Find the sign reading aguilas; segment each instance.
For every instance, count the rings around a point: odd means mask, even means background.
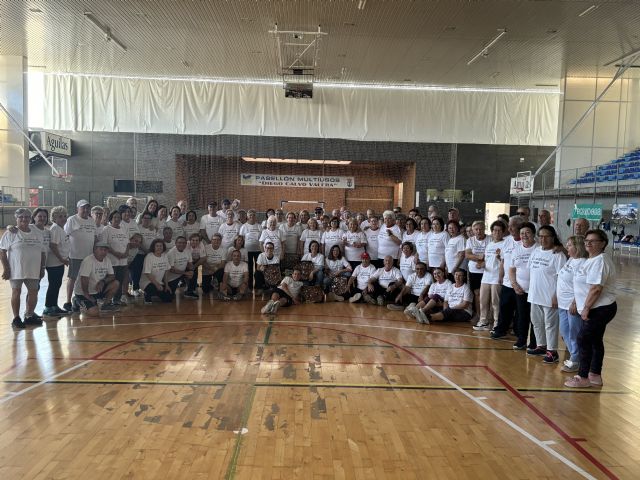
[[[257,173],[241,173],[241,186],[270,187],[290,187],[313,188],[326,188],[349,189],[355,188],[355,184],[354,177],[332,176],[285,175],[255,174]]]

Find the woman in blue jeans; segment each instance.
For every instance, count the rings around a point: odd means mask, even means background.
[[[577,340],[582,324],[582,319],[578,313],[574,296],[574,291],[573,284],[575,272],[583,265],[588,257],[584,242],[584,237],[580,236],[572,236],[567,240],[566,247],[569,259],[558,274],[556,296],[557,294],[558,309],[561,335],[570,354],[570,358],[565,360],[561,370],[564,372],[574,372],[578,370],[579,360],[579,350]]]
[[[578,345],[580,352],[580,362],[578,374],[564,383],[566,387],[579,388],[604,385],[601,374],[605,350],[603,340],[607,324],[615,317],[617,310],[616,298],[614,289],[615,275],[615,267],[611,259],[604,251],[608,243],[608,236],[603,230],[596,229],[587,231],[585,235],[585,244],[589,257],[574,275],[574,290],[576,306],[582,320],[581,329],[578,336]]]

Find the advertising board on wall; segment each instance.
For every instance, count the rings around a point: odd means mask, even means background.
[[[71,139],[50,133],[50,132],[43,131],[41,135],[41,148],[44,152],[58,155],[71,156]]]
[[[240,186],[267,187],[282,187],[289,188],[293,187],[300,188],[326,188],[349,189],[355,188],[355,177],[331,176],[295,175],[281,175],[250,173],[241,173]]]

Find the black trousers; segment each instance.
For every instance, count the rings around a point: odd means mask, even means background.
[[[134,258],[130,265],[129,265],[132,284],[134,290],[140,290],[140,280],[142,273],[145,255],[139,252]]]
[[[154,284],[150,283],[144,290],[145,300],[151,300],[151,298],[155,296],[160,298],[161,301],[165,303],[170,303],[173,298],[173,294],[164,290],[159,291]]]
[[[515,325],[516,315],[517,310],[516,299],[517,296],[514,289],[503,285],[501,289],[499,309],[499,315],[495,329],[496,334],[503,335],[507,333],[512,323]]]
[[[121,286],[126,285],[126,281],[128,270],[128,266],[115,266],[113,267],[115,278]],[[114,294],[113,300],[120,300],[122,293],[122,288],[119,288]]]
[[[537,348],[537,343],[530,319],[530,303],[527,302],[528,294],[525,293],[521,295],[516,294],[516,310],[517,314],[516,316],[515,331],[517,338],[517,345],[522,346],[527,346],[527,335],[529,338],[528,348]]]
[[[201,266],[199,266],[195,268],[194,273],[191,279],[189,281],[188,279],[187,287],[187,291],[191,292],[195,292],[197,288],[198,284],[198,275],[199,271],[201,268]]]
[[[214,278],[220,283],[222,282],[224,273],[224,269],[220,267],[214,274],[210,275],[202,275],[202,290],[205,294],[210,292],[213,288],[212,282]]]
[[[45,307],[56,307],[58,301],[59,291],[61,287],[64,274],[65,266],[63,265],[53,267],[46,267],[49,285],[46,294]]]
[[[583,321],[577,340],[580,353],[580,360],[579,375],[584,378],[588,377],[589,372],[600,375],[601,374],[604,355],[605,351],[603,339],[607,324],[614,318],[617,312],[617,302],[612,303],[612,304],[591,309],[587,321]]]
[[[374,291],[371,295],[375,298],[382,295],[386,302],[390,303],[394,303],[399,291],[396,287],[392,291],[388,292],[386,288],[379,285],[379,283],[374,283]],[[395,287],[395,282],[389,283],[389,287]]]

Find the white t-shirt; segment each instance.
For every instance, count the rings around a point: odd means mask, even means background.
[[[485,235],[484,239],[480,240],[476,237],[469,238],[466,243],[466,250],[471,250],[472,254],[475,255],[484,254],[487,246],[490,241],[490,237]],[[479,268],[476,261],[468,260],[468,271],[471,273],[483,273],[485,267]]]
[[[206,214],[201,217],[200,224],[200,229],[205,231],[209,241],[213,235],[218,232],[219,228],[224,221],[222,218],[217,215],[212,216],[208,214]]]
[[[304,242],[303,250],[303,254],[309,253],[309,245],[313,240],[317,241],[319,245],[321,245],[322,235],[322,231],[317,229],[313,230],[306,228],[302,233],[299,240]]]
[[[59,224],[54,223],[50,229],[50,244],[56,244],[60,255],[63,258],[69,258],[69,251],[70,245],[69,240],[69,236]],[[62,265],[57,256],[56,257],[51,250],[47,258],[46,267],[54,267]]]
[[[239,234],[241,225],[237,222],[230,225],[227,223],[222,224],[219,228],[218,232],[222,237],[222,246],[225,250],[232,246],[235,239]]]
[[[284,240],[285,246],[285,253],[290,254],[296,254],[298,247],[298,242],[300,238],[301,232],[299,225],[295,224],[291,227],[287,224],[284,224],[279,227],[281,235]]]
[[[469,306],[464,311],[472,315],[472,309],[473,295],[468,285],[469,284],[464,284],[460,287],[456,287],[455,284],[452,284],[446,294],[444,298],[447,303],[449,308],[454,308],[465,302],[470,302]]]
[[[376,269],[373,265],[369,264],[369,266],[365,267],[361,264],[354,269],[352,276],[356,278],[357,287],[359,290],[363,290],[367,288],[367,284],[371,276],[375,273]]]
[[[33,226],[41,233],[44,247],[45,249],[45,266],[46,264],[46,259],[48,258],[49,252],[49,246],[51,238],[51,234],[49,228],[39,229],[40,228]]]
[[[221,246],[217,249],[214,249],[211,244],[207,244],[204,249],[207,259],[203,266],[203,273],[208,274],[213,274],[218,267],[216,267],[219,263],[226,260],[226,253],[228,249],[226,249]]]
[[[419,277],[417,273],[414,273],[409,276],[405,285],[411,288],[411,294],[419,297],[426,288],[433,283],[432,276],[427,272],[423,277]]]
[[[263,245],[269,242],[273,243],[274,247],[274,255],[280,257],[282,253],[282,238],[280,230],[276,228],[275,230],[266,229],[262,231],[261,236],[260,234],[259,242]]]
[[[402,243],[408,242],[412,243],[415,248],[416,240],[420,232],[417,230],[413,230],[415,231],[411,234],[410,234],[405,231],[402,236]]]
[[[42,258],[42,253],[45,253],[45,247],[41,231],[33,225],[29,225],[29,232],[25,232],[19,229],[15,234],[7,230],[0,241],[0,249],[5,250],[7,253],[9,264],[11,271],[10,280],[31,279],[40,279],[40,275]]]
[[[416,249],[421,262],[428,264],[428,246],[430,237],[433,233],[432,231],[426,232],[420,231],[416,237],[415,240]]]
[[[166,227],[172,228],[171,229],[173,233],[172,238],[173,242],[179,236],[184,236],[184,231],[183,222],[179,221],[175,222],[173,220],[169,219],[166,222]]]
[[[124,228],[115,228],[110,225],[105,227],[100,236],[100,240],[106,242],[113,251],[124,254],[127,250],[127,247],[129,243],[129,238],[128,231]],[[107,257],[111,262],[112,266],[116,267],[121,266],[127,266],[127,258],[117,258],[112,254],[108,252]]]
[[[90,217],[85,220],[76,214],[68,218],[64,228],[65,232],[69,235],[70,243],[70,258],[81,260],[93,253],[93,247],[97,233],[97,228],[94,219]]]
[[[458,267],[467,270],[467,262],[464,258],[465,246],[465,238],[461,235],[455,236],[457,237],[450,238],[445,249],[445,254],[446,266],[448,273],[454,273],[454,268],[458,262],[458,258],[457,253],[462,252],[463,259]]]
[[[586,259],[584,258],[569,258],[558,274],[556,293],[558,306],[559,309],[568,310],[570,307],[574,299],[574,289],[573,285],[574,281],[574,276],[577,270],[585,263]]]
[[[142,246],[144,250],[148,252],[152,241],[158,237],[158,232],[151,228],[148,229],[142,226],[139,226],[139,232],[142,237]]]
[[[548,307],[552,307],[552,300],[556,292],[556,288],[557,276],[560,271],[566,262],[566,258],[562,252],[555,253],[553,249],[543,250],[542,247],[537,247],[533,252],[529,259],[530,279],[528,302],[534,304]]]
[[[436,282],[432,283],[429,289],[428,296],[438,295],[444,299],[449,289],[453,284],[450,280],[446,279],[442,283]]]
[[[497,256],[497,251],[498,249],[502,250],[504,243],[503,241],[497,242],[491,241],[487,246],[485,252],[485,265],[481,283],[493,285],[499,285],[500,283],[499,275],[500,271],[500,261]]]
[[[325,258],[323,254],[319,253],[314,257],[313,257],[311,253],[307,253],[302,257],[301,261],[309,261],[313,263],[314,264],[314,268],[317,269],[322,270],[324,266],[325,262]]]
[[[151,283],[147,276],[149,273],[159,284],[164,285],[164,275],[171,267],[166,253],[162,253],[159,257],[152,253],[146,255],[144,262],[142,274],[140,281],[140,286],[143,290]]]
[[[303,285],[303,281],[294,281],[292,277],[286,276],[281,282],[279,286],[281,289],[285,284],[292,299],[298,298],[301,289]]]
[[[83,259],[81,264],[77,279],[74,285],[74,294],[84,296],[84,293],[82,289],[81,278],[84,277],[88,277],[89,281],[88,288],[88,292],[92,295],[97,293],[96,284],[104,279],[106,276],[115,274],[110,261],[106,256],[102,262],[97,260],[95,256],[92,254]]]
[[[405,256],[405,254],[401,252],[399,260],[399,268],[405,281],[407,281],[409,277],[415,273],[415,268],[417,261],[414,255]]]
[[[445,263],[445,251],[450,237],[446,231],[438,232],[432,231],[428,241],[428,255],[429,267],[433,268],[435,267],[439,267]]]
[[[348,261],[361,261],[361,255],[365,252],[365,248],[367,241],[366,235],[360,231],[354,232],[348,231],[343,234],[342,239],[344,244],[345,256]],[[355,247],[354,244],[356,243],[360,243],[364,245],[361,247]]]
[[[382,268],[377,269],[375,273],[371,276],[371,279],[377,280],[380,286],[384,288],[388,287],[390,283],[394,283],[399,281],[403,278],[402,274],[398,268],[393,267],[388,272],[384,267],[380,267]]]
[[[375,230],[371,229],[372,228],[367,228],[364,232],[367,239],[367,244],[366,248],[367,252],[370,256],[370,260],[379,260],[378,246],[378,242],[379,228]]]
[[[529,292],[530,276],[530,271],[528,265],[530,257],[538,245],[535,242],[532,246],[526,247],[522,244],[517,246],[512,253],[510,267],[516,268],[516,280],[518,284],[525,292]]]
[[[185,239],[189,240],[192,234],[200,234],[200,226],[198,222],[194,222],[193,224],[189,224],[188,222],[183,226]]]
[[[601,294],[591,308],[609,305],[616,301],[616,297],[614,291],[614,284],[616,272],[615,267],[610,257],[603,253],[595,257],[587,259],[580,268],[578,268],[574,276],[574,291],[577,309],[580,313],[584,308],[585,304],[591,285],[599,285],[604,286]]]
[[[131,221],[127,222],[121,221],[120,228],[126,231],[129,238],[135,234],[136,233],[140,233],[139,226],[135,221]],[[101,235],[97,234],[98,238]]]
[[[231,287],[238,288],[243,282],[243,276],[246,272],[248,275],[248,264],[241,260],[237,266],[232,262],[228,262],[225,264],[224,271],[227,275],[227,284]]]
[[[391,230],[397,239],[402,239],[402,233],[398,225],[393,225],[390,229],[384,224],[380,226],[378,237],[378,258],[381,259],[389,255],[394,259],[398,259],[399,254],[400,244],[396,244],[391,238],[387,230]]]
[[[206,256],[205,246],[204,246],[203,242],[199,242],[198,246],[195,248],[193,248],[191,246],[189,242],[184,250],[190,255],[191,259],[190,261],[195,264],[201,258]]]
[[[332,272],[336,272],[342,270],[346,268],[350,268],[350,264],[348,262],[344,257],[340,259],[330,259],[325,256],[325,263],[327,268]]]
[[[256,261],[257,266],[258,265],[264,265],[279,264],[280,260],[279,256],[275,255],[275,252],[271,259],[268,258],[266,253],[262,252],[264,253],[260,253]]]
[[[241,254],[241,261],[248,262],[248,253],[247,249],[243,247],[239,250]],[[235,247],[231,246],[229,248],[227,252],[226,258],[227,262],[232,260],[232,254],[236,249]]]
[[[521,245],[521,240],[515,240],[513,236],[509,235],[503,239],[503,245],[501,255],[504,271],[503,286],[510,288],[512,288],[509,272],[509,269],[511,265],[512,257],[513,253],[517,246]]]
[[[169,268],[175,268],[179,270],[184,272],[192,259],[191,253],[186,250],[186,247],[182,252],[178,251],[177,247],[173,247],[172,249],[167,252],[167,259],[169,264]],[[167,275],[168,281],[172,281],[179,278],[183,275],[169,271]]]
[[[332,230],[328,230],[323,233],[321,242],[324,246],[325,255],[329,255],[331,249],[334,245],[338,245],[343,252],[342,236],[345,232],[339,228],[334,231]]]
[[[258,223],[252,224],[246,223],[241,226],[239,234],[243,236],[245,241],[245,248],[250,252],[257,252],[261,251],[259,243],[260,236],[263,231],[261,227]]]

